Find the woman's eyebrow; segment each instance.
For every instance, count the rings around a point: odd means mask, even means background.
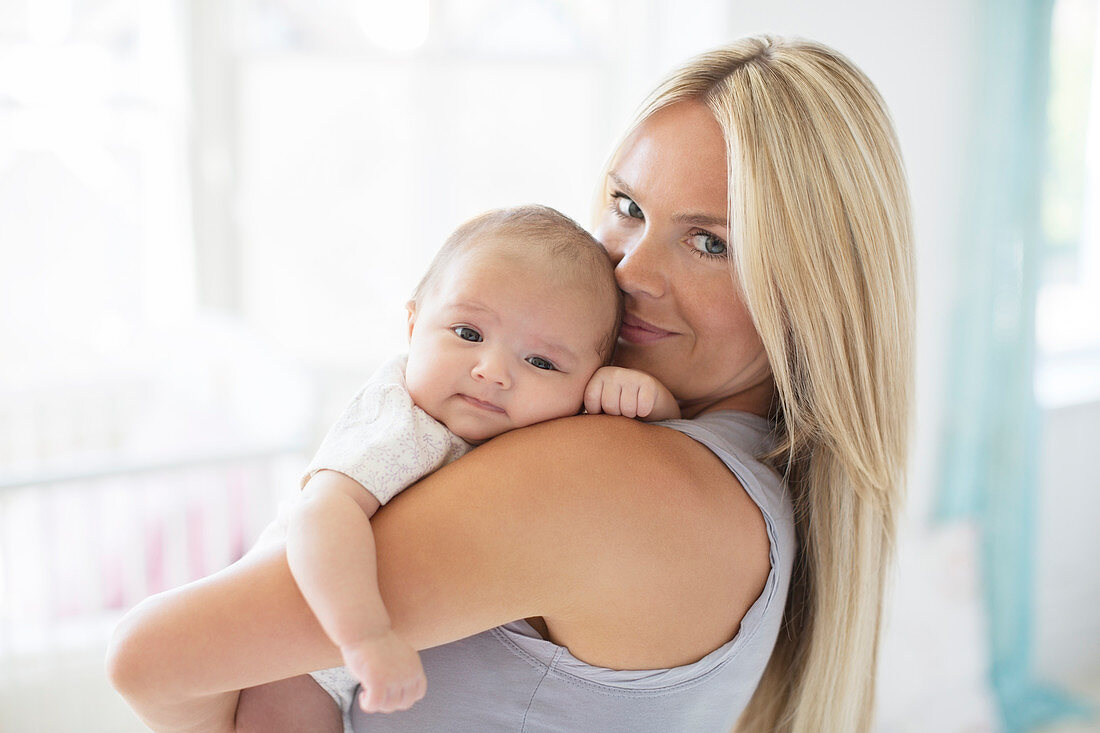
[[[679,223],[683,223],[695,226],[706,227],[727,227],[727,217],[718,217],[706,214],[688,213],[678,213],[671,217],[672,221]]]
[[[680,212],[672,215],[671,220],[675,223],[685,224],[702,227],[728,227],[728,217],[701,213]],[[636,195],[628,184],[618,175],[613,171],[608,173],[608,178],[612,180],[618,190],[636,202]]]
[[[614,182],[615,187],[632,199],[634,199],[635,194],[629,185],[617,174],[613,171],[608,172],[608,178]]]

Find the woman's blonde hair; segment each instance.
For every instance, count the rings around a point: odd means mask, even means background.
[[[794,505],[799,547],[781,632],[765,673],[735,729],[745,733],[870,730],[883,599],[892,558],[897,514],[903,498],[912,382],[913,285],[908,191],[897,140],[885,105],[871,82],[845,57],[815,42],[764,36],[745,39],[694,58],[664,81],[644,103],[626,137],[655,112],[683,100],[706,104],[723,130],[728,158],[731,266],[770,361],[779,402],[775,420],[779,446],[765,458],[785,475]]]

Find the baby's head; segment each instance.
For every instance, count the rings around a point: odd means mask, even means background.
[[[508,430],[580,412],[586,383],[599,367],[610,363],[621,319],[622,301],[608,256],[596,240],[572,220],[547,206],[526,206],[488,212],[460,226],[440,249],[408,304],[410,345],[406,380],[415,403],[463,439],[476,444]]]

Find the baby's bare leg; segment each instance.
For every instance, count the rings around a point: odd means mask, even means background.
[[[309,675],[302,675],[243,690],[240,695],[236,719],[236,732],[243,733],[343,733],[343,722],[342,713],[330,695]]]

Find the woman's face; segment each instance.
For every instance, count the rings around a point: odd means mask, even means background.
[[[655,113],[627,139],[613,163],[604,190],[605,207],[594,232],[616,263],[616,278],[625,295],[625,315],[616,353],[615,364],[645,371],[662,381],[677,396],[686,418],[711,409],[738,409],[765,414],[772,396],[771,374],[761,341],[731,275],[727,201],[728,178],[725,145],[721,129],[707,108],[695,102],[681,102]]]

